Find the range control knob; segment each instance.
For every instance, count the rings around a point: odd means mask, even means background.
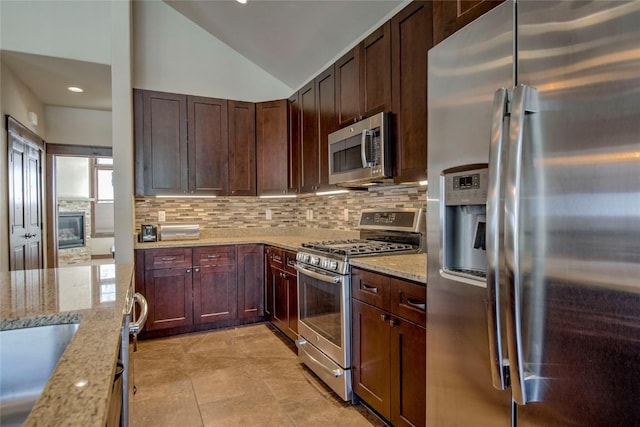
[[[328,264],[328,269],[332,270],[336,270],[338,267],[338,263],[335,261],[329,261]]]
[[[318,257],[312,256],[309,261],[312,265],[319,265],[320,263],[320,259]]]

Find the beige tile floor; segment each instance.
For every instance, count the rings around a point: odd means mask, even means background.
[[[298,362],[292,345],[267,323],[225,330],[177,336],[169,338],[141,341],[134,357],[134,370],[137,392],[134,397],[132,423],[134,427],[150,426],[157,427],[235,426],[320,427],[330,426],[367,427],[385,425],[360,405],[352,405],[335,396],[314,374]]]

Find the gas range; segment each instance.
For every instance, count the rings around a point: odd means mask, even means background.
[[[370,209],[362,211],[359,224],[360,234],[360,239],[333,240],[303,243],[303,249],[297,253],[297,261],[301,264],[306,265],[340,274],[348,274],[348,259],[355,257],[415,253],[424,252],[425,220],[422,209]]]

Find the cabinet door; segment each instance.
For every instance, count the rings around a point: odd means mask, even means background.
[[[395,427],[425,426],[426,422],[426,332],[424,328],[399,318],[391,329],[391,416],[390,420]]]
[[[359,120],[361,116],[360,103],[360,61],[362,45],[358,45],[335,63],[335,83],[336,109],[338,124],[339,128],[346,126]]]
[[[187,99],[185,95],[148,91],[134,90],[134,112],[135,142],[136,194],[143,195],[181,194],[186,192],[188,188],[187,125]]]
[[[300,192],[310,192],[315,191],[318,187],[320,177],[319,172],[318,120],[318,116],[316,104],[316,96],[314,82],[310,82],[298,91],[298,96],[300,107],[300,139],[301,169]]]
[[[222,265],[213,265],[206,267],[195,267],[193,275],[193,287],[194,323],[198,324],[207,323],[213,323],[218,321],[235,319],[237,316],[237,300],[236,265],[224,264]]]
[[[362,105],[361,109],[363,117],[368,117],[377,113],[391,110],[391,39],[390,22],[387,22],[363,40],[362,51],[361,80],[361,86]]]
[[[256,196],[256,143],[255,120],[255,104],[250,102],[228,101],[229,112],[228,124],[229,136],[229,162],[228,166],[229,180],[229,194],[236,196]]]
[[[288,310],[287,328],[285,332],[292,340],[296,340],[298,337],[298,304],[297,281],[297,276],[290,273],[285,273],[284,280],[286,283],[287,290]]]
[[[436,0],[434,3],[434,26],[433,30],[434,44],[436,44],[498,5],[505,0]]]
[[[265,263],[265,314],[268,321],[273,321],[274,300],[274,296],[276,276],[276,270],[272,268],[270,260],[271,260],[271,247],[265,249],[265,255],[264,253]]]
[[[237,248],[237,257],[238,273],[237,277],[238,291],[238,318],[246,318],[258,317],[264,315],[264,288],[263,245],[239,245]]]
[[[287,100],[279,100],[260,103],[256,105],[257,162],[257,189],[259,195],[268,194],[287,194],[289,187],[289,176],[288,165],[289,160],[288,151]]]
[[[189,175],[189,192],[194,194],[213,195],[226,195],[228,191],[228,117],[227,100],[189,96],[188,105]]]
[[[272,266],[273,284],[273,294],[274,301],[273,305],[272,320],[273,324],[279,329],[284,332],[288,331],[289,323],[289,311],[288,292],[289,290],[288,283],[285,279],[286,273],[283,271]]]
[[[432,2],[414,1],[392,18],[391,25],[393,69],[392,76],[392,108],[394,112],[395,176],[397,181],[417,181],[426,179],[427,155],[427,53],[432,44]]]
[[[288,164],[289,170],[288,177],[289,193],[297,193],[300,187],[301,173],[301,134],[300,127],[301,123],[300,106],[298,91],[288,99],[288,120],[289,124],[288,147],[288,153],[289,157]]]
[[[191,325],[193,321],[192,308],[192,276],[191,269],[177,268],[168,269],[146,270],[145,275],[145,296],[149,305],[147,322],[145,328],[150,331]]]
[[[330,67],[315,78],[315,89],[317,101],[318,123],[319,170],[319,185],[323,188],[328,186],[329,178],[328,145],[328,135],[338,129],[337,121],[335,95],[335,78],[334,65]]]
[[[389,317],[386,312],[372,306],[352,299],[353,339],[352,355],[353,359],[353,391],[369,405],[384,417],[390,419],[391,410],[390,395],[390,373],[391,365],[389,344],[390,340],[390,330]]]

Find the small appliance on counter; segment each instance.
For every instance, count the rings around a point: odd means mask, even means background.
[[[157,227],[153,225],[143,224],[141,226],[141,230],[139,236],[139,242],[157,242]]]
[[[200,235],[199,224],[181,224],[175,223],[171,224],[167,223],[168,224],[161,224],[159,227],[160,231],[159,236],[159,240],[195,240],[199,239]]]

